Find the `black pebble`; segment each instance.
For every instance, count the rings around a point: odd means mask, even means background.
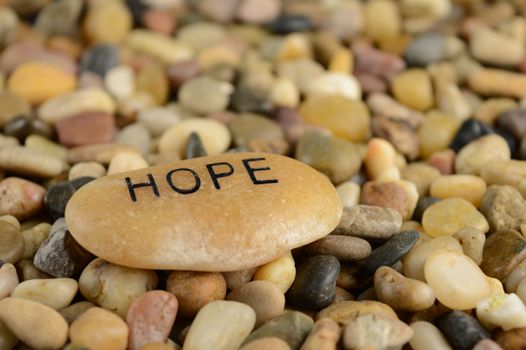
[[[455,310],[447,314],[441,316],[436,319],[436,324],[448,340],[455,350],[470,350],[480,341],[484,339],[490,338],[490,333],[473,317],[461,311]]]
[[[46,123],[39,119],[30,118],[25,116],[19,116],[10,120],[4,124],[3,129],[3,133],[8,136],[12,136],[18,139],[23,142],[28,135],[35,134],[50,139],[53,135],[53,129]]]
[[[478,120],[474,119],[468,119],[463,122],[452,141],[449,147],[455,151],[455,152],[459,152],[463,147],[472,141],[480,137],[490,134],[494,133],[490,126]]]
[[[185,159],[190,159],[194,158],[203,157],[207,155],[207,153],[198,134],[194,132],[192,132],[189,137],[186,145],[185,154]]]
[[[360,271],[362,274],[371,275],[381,266],[391,266],[406,254],[414,245],[418,241],[419,233],[416,231],[404,231],[395,235],[382,245],[372,251],[371,255],[363,261],[360,266]]]
[[[441,200],[435,197],[427,196],[429,197],[424,197],[419,199],[418,201],[412,217],[415,221],[421,222],[424,212],[428,207],[440,201]]]
[[[95,179],[92,177],[81,177],[70,181],[58,183],[50,187],[47,191],[44,197],[44,205],[51,217],[55,220],[64,216],[65,209],[68,202],[75,192],[84,185]]]
[[[291,304],[298,307],[310,310],[318,310],[332,303],[334,299],[335,295],[336,282],[340,272],[340,263],[336,257],[329,255],[318,255],[309,258],[302,262],[297,271],[296,277],[292,285],[287,294],[287,301]]]
[[[93,47],[86,51],[82,57],[80,67],[81,71],[89,71],[97,74],[102,77],[111,69],[119,64],[118,50],[116,46],[109,44],[100,44]]]
[[[294,32],[307,31],[312,29],[313,25],[312,21],[308,18],[304,16],[298,15],[282,15],[267,24],[266,27],[270,32],[277,34],[288,34]]]
[[[126,0],[126,5],[130,11],[132,15],[134,23],[134,26],[142,26],[142,22],[144,14],[149,8],[143,1],[139,0]]]

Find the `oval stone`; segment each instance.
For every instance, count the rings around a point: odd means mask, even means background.
[[[305,245],[329,234],[339,222],[342,210],[337,192],[327,178],[308,166],[290,158],[276,155],[257,153],[236,153],[197,158],[99,178],[83,187],[73,195],[67,206],[65,216],[70,232],[81,245],[94,254],[116,264],[138,268],[206,271],[232,271],[262,265],[284,254],[293,248]]]

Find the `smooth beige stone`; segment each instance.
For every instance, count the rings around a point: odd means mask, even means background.
[[[474,308],[480,301],[489,296],[491,290],[486,277],[480,268],[469,258],[465,255],[453,252],[443,251],[438,251],[429,257],[425,264],[424,270],[426,280],[431,287],[435,292],[437,299],[444,305],[452,309],[465,310]]]
[[[15,147],[1,148],[0,151],[0,168],[16,174],[43,177],[52,177],[61,173],[64,168],[63,162],[58,158],[47,153],[41,151],[19,146],[13,146]]]
[[[291,249],[308,244],[330,233],[339,222],[342,210],[337,193],[328,179],[303,163],[282,156],[257,153],[235,153],[199,158],[103,177],[93,181],[76,192],[68,203],[65,216],[70,232],[81,245],[97,256],[117,264],[136,268],[212,271],[232,271],[262,265],[279,257]]]
[[[495,160],[509,160],[511,157],[509,148],[507,143],[500,135],[492,134],[478,138],[462,148],[455,158],[455,169],[458,174],[465,174],[480,175],[483,167]]]
[[[416,245],[402,258],[403,273],[407,277],[419,280],[425,282],[425,277],[424,268],[427,258],[435,252],[440,250],[456,252],[460,254],[463,252],[460,243],[452,237],[446,236],[434,238]]]
[[[360,301],[345,301],[332,304],[320,311],[317,316],[317,320],[326,317],[330,318],[342,326],[346,326],[352,321],[361,316],[369,314],[378,314],[396,320],[398,317],[394,310],[388,305],[374,300],[364,300]]]
[[[526,161],[514,160],[502,160],[493,160],[488,162],[482,167],[480,172],[481,176],[489,186],[494,184],[503,185],[509,185],[517,188],[526,199],[526,191],[524,186],[524,182],[526,179]]]
[[[507,292],[511,293],[516,291],[518,287],[522,280],[526,279],[526,260],[523,260],[519,265],[515,267],[512,271],[506,278],[504,282],[505,288]]]
[[[359,203],[361,190],[360,185],[356,183],[351,181],[347,181],[337,186],[336,188],[342,207],[349,207],[360,204]]]
[[[485,233],[489,231],[489,224],[483,215],[469,202],[464,199],[455,197],[446,199],[434,204],[425,210],[422,220],[422,223],[426,232],[433,237],[446,235],[451,236],[464,227],[469,226],[476,228]]]
[[[0,300],[0,321],[8,329],[19,339],[32,348],[39,349],[59,349],[66,343],[68,331],[68,325],[64,318],[56,311],[49,307],[34,301],[17,298],[10,297]]]
[[[0,268],[0,299],[2,299],[10,295],[10,294],[16,287],[19,283],[19,280],[16,269],[14,265],[10,263],[4,263]]]
[[[35,279],[24,281],[17,286],[11,293],[12,297],[27,299],[41,303],[50,307],[56,310],[63,308],[69,305],[77,293],[78,287],[78,283],[74,279],[68,278],[56,278],[54,279]]]
[[[68,176],[68,180],[72,180],[80,177],[89,176],[97,178],[105,175],[106,171],[105,167],[99,163],[95,162],[82,162],[77,164],[70,168]]]
[[[234,301],[214,301],[209,303],[201,309],[194,320],[184,341],[183,350],[199,350],[204,349],[233,350],[238,349],[243,341],[249,334],[254,326],[256,319],[256,315],[254,311],[250,306]]]
[[[453,350],[450,346],[447,341],[438,328],[431,323],[424,321],[413,322],[410,326],[413,330],[414,334],[409,343],[414,350],[426,350],[430,349],[437,350]]]
[[[526,307],[518,295],[513,293],[511,294],[505,294],[495,295],[481,301],[476,305],[477,317],[483,324],[486,324],[492,326],[499,326],[505,331],[517,328],[522,328],[526,327]]]
[[[114,102],[110,95],[103,90],[95,88],[88,88],[60,95],[48,100],[39,107],[38,112],[38,117],[49,123],[54,123],[61,119],[83,112],[97,110],[95,111],[113,113],[116,107]]]
[[[434,104],[432,83],[429,75],[424,69],[409,69],[398,74],[391,82],[391,90],[398,101],[409,107],[421,111],[429,110]]]
[[[231,143],[231,136],[227,127],[223,124],[217,121],[210,119],[199,119],[195,118],[180,122],[174,125],[165,131],[160,138],[158,146],[160,153],[177,153],[183,158],[187,141],[193,131],[199,135],[207,154],[211,155],[215,155],[225,151]]]
[[[488,283],[490,287],[490,296],[505,294],[504,288],[502,282],[499,280],[495,278],[490,277],[486,277]]]
[[[387,169],[394,167],[396,163],[396,151],[391,143],[383,139],[377,138],[373,138],[368,142],[367,147],[367,152],[365,156],[365,165],[369,178],[373,180],[377,179],[379,175]]]
[[[35,134],[33,134],[28,136],[25,140],[25,144],[26,148],[44,152],[49,154],[62,160],[65,162],[67,161],[67,155],[68,151],[66,147],[63,146],[51,141],[45,137]]]
[[[430,195],[442,199],[454,197],[462,198],[470,202],[478,208],[480,207],[484,194],[487,188],[485,181],[481,178],[477,176],[456,174],[457,175],[444,175],[434,180],[430,188]]]
[[[148,163],[139,153],[133,152],[119,152],[113,156],[108,167],[107,175],[111,175],[115,174],[122,173],[134,170],[146,168],[148,167]]]
[[[191,59],[193,55],[193,52],[191,48],[181,42],[161,34],[141,29],[136,29],[129,33],[126,38],[126,45],[132,49],[155,57],[167,64],[173,64]]]
[[[483,248],[486,238],[485,234],[481,231],[475,228],[471,227],[465,227],[456,232],[453,237],[458,240],[462,247],[463,253],[467,256],[471,258],[475,263],[479,265],[482,261]]]
[[[24,240],[24,252],[21,259],[32,259],[36,253],[42,242],[48,237],[51,225],[47,223],[41,223],[29,229],[22,231],[21,234]]]

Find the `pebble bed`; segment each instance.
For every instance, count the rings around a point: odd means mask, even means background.
[[[526,0],[443,0],[0,0],[0,350],[62,349],[67,350],[393,350],[521,350],[526,346]]]

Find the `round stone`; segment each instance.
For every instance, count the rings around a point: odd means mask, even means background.
[[[15,217],[9,216],[0,216],[0,257],[1,261],[9,263],[15,263],[19,261],[23,254],[24,250],[24,241],[23,237],[20,233],[20,227],[18,222]]]
[[[98,307],[92,307],[79,316],[71,325],[69,332],[69,336],[72,342],[77,345],[83,347],[104,350],[126,350],[128,341],[128,328],[126,324],[120,317],[113,313]]]
[[[45,190],[37,184],[18,177],[9,177],[0,181],[0,193],[2,193],[2,197],[0,199],[0,215],[11,215],[20,220],[28,219],[37,213],[42,209],[43,201]]]
[[[444,175],[434,180],[430,187],[430,195],[436,198],[443,199],[456,197],[465,199],[478,208],[481,204],[482,200],[487,188],[485,181],[478,176],[470,175],[459,175]]]
[[[464,255],[457,253],[440,250],[427,258],[424,269],[426,282],[432,287],[438,300],[446,306],[452,309],[465,310],[474,308],[480,301],[489,296],[490,288],[486,277],[482,271],[471,259]]]
[[[77,281],[67,278],[58,278],[56,279],[35,279],[23,281],[12,291],[11,296],[17,298],[29,299],[46,305],[56,310],[63,308],[69,305],[77,293],[78,287]]]
[[[391,83],[391,88],[396,99],[403,104],[409,107],[421,111],[429,110],[434,104],[433,95],[433,91],[430,77],[426,71],[422,69],[411,69],[401,73],[395,77]]]
[[[140,268],[209,271],[233,271],[265,264],[293,248],[305,245],[325,236],[335,228],[341,216],[341,206],[335,189],[325,177],[306,165],[289,158],[269,154],[247,153],[234,153],[208,157],[202,157],[99,178],[77,191],[69,201],[65,216],[71,233],[80,244],[96,255],[120,265]],[[270,213],[284,217],[278,221],[267,221]],[[301,195],[303,206],[290,206]],[[135,220],[124,220],[117,213],[124,213]],[[109,211],[116,213],[111,219],[106,215]],[[97,199],[101,195],[109,200],[102,202]],[[243,213],[244,220],[239,221],[239,213]],[[207,211],[201,210],[206,203]],[[158,220],[145,219],[154,217]]]
[[[227,83],[219,81],[209,77],[199,77],[184,83],[181,87],[178,95],[180,103],[185,107],[194,112],[204,114],[222,111],[226,109],[229,101],[229,97],[233,90],[232,86]]]
[[[311,124],[325,128],[331,131],[335,136],[343,138],[347,140],[357,142],[365,140],[370,130],[370,116],[367,108],[360,100],[352,100],[344,96],[331,94],[316,94],[308,97],[306,101],[301,104],[299,111],[306,123]]]
[[[309,258],[302,263],[298,268],[295,280],[288,292],[287,297],[288,302],[293,305],[304,309],[313,310],[318,310],[330,304],[334,300],[335,294],[336,281],[340,272],[340,263],[335,257],[328,255],[318,255]]]
[[[361,260],[368,257],[371,253],[371,246],[366,240],[356,237],[331,234],[306,246],[303,248],[306,253],[311,255],[324,254],[333,256],[342,261],[354,261]]]
[[[427,208],[423,215],[422,222],[424,228],[427,233],[434,237],[447,235],[452,236],[459,230],[467,226],[474,227],[485,233],[489,230],[489,224],[483,215],[469,202],[461,198],[449,198],[438,202]]]

